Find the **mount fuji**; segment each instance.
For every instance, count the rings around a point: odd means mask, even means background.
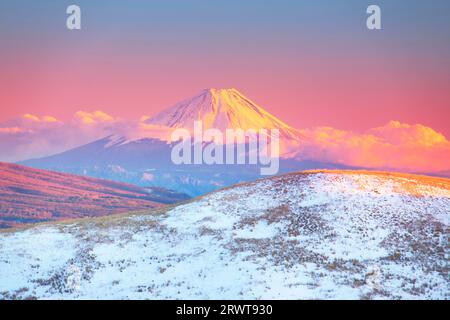
[[[281,140],[301,140],[302,136],[298,131],[281,121],[245,96],[237,90],[233,88],[229,89],[217,89],[211,88],[203,90],[200,94],[185,100],[147,120],[148,124],[160,125],[172,128],[184,128],[192,130],[195,121],[202,121],[204,129],[214,128],[223,131],[227,129],[257,130],[264,129],[270,130],[275,129],[279,130]]]
[[[52,156],[24,161],[21,164],[33,167],[78,174],[130,183],[145,187],[162,187],[196,196],[233,184],[255,180],[261,177],[259,165],[174,165],[171,160],[171,152],[174,142],[170,141],[170,132],[178,128],[193,130],[194,121],[202,121],[204,130],[211,128],[222,130],[229,129],[256,130],[265,129],[270,130],[275,129],[279,130],[280,144],[280,173],[309,169],[349,169],[346,166],[305,161],[297,161],[290,157],[299,147],[304,139],[299,131],[281,121],[235,89],[205,89],[193,97],[180,102],[172,107],[144,121],[144,125],[158,128],[158,135],[153,134],[151,130],[142,135],[131,133],[126,136],[114,134],[93,142]]]

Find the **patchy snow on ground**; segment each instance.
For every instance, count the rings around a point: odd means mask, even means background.
[[[448,256],[448,243],[450,207],[450,184],[449,180],[377,173],[351,172],[309,172],[282,176],[221,190],[158,214],[152,213],[106,217],[63,224],[40,225],[27,230],[0,233],[0,299],[226,299],[449,299]]]

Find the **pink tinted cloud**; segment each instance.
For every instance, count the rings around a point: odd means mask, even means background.
[[[77,111],[69,121],[63,122],[52,116],[40,116],[28,113],[21,116],[0,124],[0,161],[14,162],[33,158],[46,156],[65,151],[72,148],[103,138],[110,135],[125,136],[130,139],[136,139],[146,137],[156,138],[164,140],[169,140],[171,129],[159,126],[146,124],[147,116],[143,116],[137,121],[131,121],[116,117],[100,110],[96,110],[91,112],[83,111]]]
[[[353,166],[416,172],[436,172],[450,169],[450,142],[443,135],[428,127],[419,124],[411,125],[396,121],[392,121],[384,126],[371,129],[365,133],[361,134],[348,131],[335,129],[331,127],[318,127],[311,129],[300,130],[307,138],[296,158],[337,163]]]
[[[310,160],[334,163],[360,167],[415,172],[434,172],[450,170],[450,143],[445,136],[431,128],[418,124],[413,125],[392,121],[383,126],[370,129],[363,133],[341,130],[331,127],[317,127],[299,130],[306,138],[299,147],[296,157],[299,160]],[[129,139],[136,139],[146,137],[168,140],[173,129],[147,124],[148,116],[143,116],[136,121],[126,120],[111,115],[99,110],[90,112],[84,111],[77,111],[69,122],[63,122],[52,116],[40,116],[32,114],[27,114],[4,123],[0,123],[0,161],[17,161],[54,154],[110,135],[125,136]]]
[[[107,135],[113,129],[119,129],[110,125],[114,122],[118,123],[118,119],[108,123],[98,120],[92,127],[84,123],[82,118],[76,115],[71,121],[65,123],[52,116],[47,115],[43,116],[28,113],[21,116],[0,124],[0,161],[17,161],[54,154]],[[107,129],[107,124],[111,127]]]

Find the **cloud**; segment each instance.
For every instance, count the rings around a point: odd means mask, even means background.
[[[41,116],[28,113],[0,124],[0,161],[5,161],[12,162],[54,154],[92,141],[101,138],[114,132],[121,132],[120,128],[125,122],[115,118],[103,112],[99,111],[90,112],[79,111],[74,115],[73,119],[65,123],[53,116],[47,115]]]
[[[88,125],[92,125],[100,123],[110,123],[118,121],[119,120],[112,117],[112,116],[102,111],[98,110],[95,111],[91,113],[83,111],[80,111],[76,112],[75,116],[77,120],[82,122],[83,123]]]
[[[295,157],[299,160],[311,160],[337,163],[352,166],[418,172],[434,172],[448,170],[450,166],[450,143],[443,135],[428,127],[419,124],[411,125],[396,121],[392,121],[384,126],[371,129],[361,135],[350,131],[340,130],[329,127],[318,127],[311,129],[304,129],[300,132],[306,136],[306,140]]]
[[[74,114],[71,120],[63,122],[50,115],[41,116],[28,113],[0,124],[0,161],[14,162],[33,158],[46,156],[61,152],[105,137],[112,134],[119,136],[125,136],[129,139],[135,139],[147,137],[156,138],[163,140],[169,140],[172,129],[161,126],[147,124],[148,116],[143,117],[137,121],[129,121],[118,118],[99,110],[89,112],[81,110]]]
[[[449,143],[445,137],[445,136],[435,131],[431,128],[418,124],[414,125],[405,124],[398,121],[390,121],[387,125],[369,130],[370,133],[385,140],[394,145],[405,145],[426,147],[430,147],[442,144]]]
[[[34,122],[52,123],[56,123],[60,122],[59,120],[52,116],[48,116],[48,115],[40,117],[32,114],[26,113],[28,114],[24,114],[22,117],[23,120],[28,120]]]
[[[7,133],[14,134],[26,131],[27,130],[22,128],[16,127],[3,127],[5,128],[0,128],[0,133]]]
[[[383,126],[370,129],[363,133],[359,133],[328,127],[320,127],[298,130],[306,139],[296,148],[295,158],[299,160],[309,160],[341,164],[359,167],[416,172],[434,172],[450,170],[450,143],[445,136],[428,127],[418,124],[413,125],[402,123],[398,121],[392,121]],[[148,123],[149,116],[143,116],[135,121],[127,121],[98,110],[93,112],[77,111],[69,122],[63,122],[49,115],[42,116],[27,114],[0,124],[0,161],[7,161],[12,162],[55,154],[96,140],[112,134],[133,139],[148,137],[169,141],[173,129]]]
[[[32,121],[34,121],[39,122],[40,120],[40,118],[34,115],[30,114],[26,113],[28,114],[24,114],[23,117],[23,118],[28,119]]]

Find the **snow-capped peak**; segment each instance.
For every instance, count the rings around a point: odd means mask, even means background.
[[[183,128],[192,129],[195,121],[202,121],[204,129],[214,128],[219,130],[234,129],[252,130],[269,129],[278,129],[280,132],[280,138],[285,138],[298,139],[300,136],[296,130],[283,122],[268,112],[234,88],[222,89],[209,88],[202,91],[198,95],[180,102],[174,106],[158,114],[147,121],[147,123],[175,128]]]

